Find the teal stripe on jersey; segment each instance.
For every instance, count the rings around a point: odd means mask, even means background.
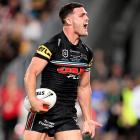
[[[78,63],[74,62],[62,61],[57,61],[53,60],[49,62],[56,64],[65,65],[77,66],[81,66],[88,67],[88,64],[84,63]]]

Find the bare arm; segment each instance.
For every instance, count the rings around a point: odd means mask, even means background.
[[[103,126],[99,123],[93,120],[92,113],[91,95],[92,91],[91,92],[90,79],[90,72],[85,72],[82,76],[80,82],[80,84],[78,90],[78,99],[83,115],[84,120],[83,125],[83,132],[81,133],[85,134],[87,133],[91,135],[91,137],[94,137],[95,133],[95,129],[96,127],[100,127]]]
[[[41,109],[41,102],[39,106],[39,101],[37,104],[36,93],[35,95],[36,85],[37,77],[42,71],[47,64],[48,62],[45,60],[41,59],[37,57],[33,57],[31,62],[28,68],[27,67],[27,71],[26,71],[24,80],[25,86],[29,99],[29,100],[34,111],[38,111],[36,112],[43,111],[43,106]]]
[[[81,81],[80,79],[80,84],[78,90],[78,99],[80,106],[81,107],[84,119],[85,120],[91,120],[92,118],[92,114],[91,110],[92,112],[91,99],[91,93],[90,78],[90,72],[85,72],[82,76]]]

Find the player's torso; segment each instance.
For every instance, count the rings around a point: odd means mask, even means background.
[[[58,38],[57,42],[54,43],[55,47],[56,47],[55,52],[52,56],[51,60],[45,68],[42,75],[42,87],[48,86],[46,87],[50,88],[56,92],[65,93],[64,96],[68,95],[69,94],[74,97],[77,91],[77,87],[79,83],[80,76],[84,73],[87,68],[88,64],[88,55],[86,49],[80,41],[79,45],[73,45],[68,43],[64,40],[62,38]]]
[[[53,115],[51,114],[55,114],[56,118],[60,115],[60,116],[65,114],[65,116],[73,116],[73,114],[76,114],[75,106],[75,102],[77,98],[77,88],[79,84],[80,78],[83,73],[88,70],[89,66],[89,63],[92,57],[92,55],[91,54],[89,58],[90,51],[83,45],[81,41],[76,45],[71,44],[68,40],[65,35],[61,33],[43,45],[40,46],[35,56],[39,57],[48,61],[47,65],[44,69],[42,73],[41,82],[41,87],[46,88],[52,89],[56,94],[57,96],[57,100],[55,105],[47,114],[51,116]]]

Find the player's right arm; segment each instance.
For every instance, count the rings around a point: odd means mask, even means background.
[[[33,57],[29,66],[28,65],[27,71],[26,71],[24,80],[25,86],[29,100],[33,111],[38,112],[44,112],[48,110],[48,109],[43,108],[43,105],[46,103],[44,102],[43,101],[36,98],[36,91],[35,93],[36,89],[37,77],[42,71],[47,64],[48,62],[45,60],[38,57]]]
[[[48,111],[48,105],[46,109],[45,110],[45,105],[46,103],[41,100],[37,99],[36,96],[36,89],[37,77],[42,71],[49,62],[52,56],[55,52],[56,45],[50,41],[40,45],[36,51],[36,53],[35,53],[33,58],[32,59],[30,64],[29,67],[28,67],[26,72],[24,82],[25,80],[25,86],[28,96],[31,106],[33,111],[38,112],[44,112]],[[43,107],[44,105],[44,109]]]

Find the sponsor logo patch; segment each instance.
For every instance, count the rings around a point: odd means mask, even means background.
[[[45,46],[44,45],[40,45],[37,50],[37,53],[49,59],[50,59],[52,54],[50,50]]]
[[[53,128],[55,124],[56,123],[51,122],[47,120],[42,120],[44,121],[39,121],[39,125],[40,125],[46,128],[47,129]]]

